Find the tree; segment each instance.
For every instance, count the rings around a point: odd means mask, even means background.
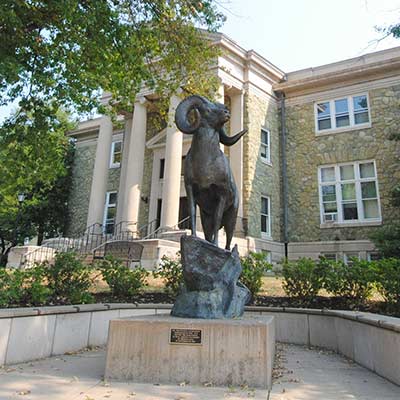
[[[400,225],[396,222],[394,223],[392,222],[381,228],[372,234],[370,238],[372,240],[382,256],[386,258],[395,257],[400,258]],[[391,202],[393,207],[400,208],[400,185],[398,181],[393,188],[391,194]],[[400,136],[397,130],[391,134],[389,140],[400,141]],[[396,37],[400,37],[400,25],[398,26],[399,32]]]
[[[26,113],[19,110],[12,118],[18,119],[18,123],[5,123],[0,129],[0,163],[2,167],[2,173],[0,177],[0,237],[1,257],[0,264],[4,264],[7,260],[8,253],[11,247],[23,242],[24,237],[33,236],[41,232],[46,232],[62,229],[62,222],[65,217],[61,214],[65,208],[65,200],[70,172],[71,145],[64,133],[73,127],[67,114],[59,111],[54,112],[51,105],[41,104],[40,118],[33,113]],[[18,204],[18,193],[25,193],[26,199],[22,204]],[[43,113],[43,109],[49,109],[47,117]]]
[[[377,27],[376,28],[377,31],[383,34],[383,37],[378,40],[382,40],[390,36],[392,36],[395,38],[400,38],[400,23],[398,24],[392,24],[387,26],[383,26]]]
[[[69,122],[59,114],[61,109],[79,114],[96,111],[114,113],[131,109],[139,89],[146,87],[157,93],[160,99],[160,109],[164,110],[170,94],[183,86],[186,90],[206,94],[215,90],[216,82],[208,73],[218,51],[207,39],[207,31],[214,31],[222,24],[224,17],[217,9],[217,0],[3,0],[0,5],[0,107],[18,101],[18,111],[6,119],[0,126],[0,163],[2,170],[0,177],[0,245],[4,256],[11,246],[22,241],[23,236],[39,230],[40,237],[47,232],[61,229],[59,212],[53,207],[55,199],[60,199],[59,185],[68,169],[64,161],[68,143],[64,135]],[[16,194],[21,191],[29,194],[21,212]],[[109,102],[103,107],[98,98],[102,92],[109,92]],[[45,221],[43,215],[52,216]],[[19,225],[17,230],[16,222],[19,215]]]
[[[1,106],[19,99],[20,109],[26,112],[35,109],[36,115],[42,110],[40,103],[48,104],[51,100],[55,109],[71,107],[78,112],[89,112],[99,108],[99,95],[102,91],[110,93],[110,106],[115,111],[131,107],[140,88],[147,86],[164,97],[183,85],[189,90],[203,91],[212,86],[208,72],[212,58],[216,55],[216,49],[205,40],[205,32],[196,28],[202,27],[211,30],[217,29],[225,18],[217,11],[216,0],[3,0],[0,7],[0,86]]]
[[[31,193],[24,211],[26,215],[25,217],[29,222],[31,229],[37,237],[37,244],[41,246],[43,239],[60,236],[64,236],[67,228],[68,202],[72,181],[72,168],[74,152],[75,147],[71,141],[65,150],[64,159],[64,164],[63,169],[57,177],[54,183],[48,188],[43,189],[40,185]]]

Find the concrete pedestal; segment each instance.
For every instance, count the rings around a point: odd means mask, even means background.
[[[138,382],[165,383],[175,384],[184,382],[192,384],[210,383],[217,386],[237,386],[246,384],[250,387],[271,388],[271,383],[275,344],[275,334],[274,317],[244,317],[236,319],[226,319],[212,320],[179,318],[166,315],[156,315],[152,316],[143,316],[114,320],[110,322],[105,376],[107,379],[130,380]]]

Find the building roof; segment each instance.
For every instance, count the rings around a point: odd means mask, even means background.
[[[289,92],[311,89],[317,87],[331,85],[340,83],[342,84],[349,81],[356,81],[378,79],[382,77],[394,76],[400,74],[400,47],[397,47],[372,53],[370,53],[353,58],[320,66],[308,68],[287,73],[284,80],[280,83],[274,85],[274,90],[278,91]]]

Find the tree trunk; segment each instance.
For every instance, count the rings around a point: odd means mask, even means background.
[[[41,246],[42,243],[44,238],[44,229],[43,225],[39,225],[38,229],[38,233],[37,244],[39,246]]]

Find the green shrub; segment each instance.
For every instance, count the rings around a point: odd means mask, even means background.
[[[363,260],[359,260],[356,258],[352,258],[348,266],[343,261],[333,262],[322,259],[320,263],[325,270],[324,287],[327,291],[335,296],[341,297],[356,305],[364,303],[371,295],[374,287],[374,270],[371,262]]]
[[[48,287],[47,282],[47,269],[40,265],[36,265],[29,269],[28,269],[23,272],[23,286],[22,297],[21,302],[28,306],[40,306],[48,303],[50,299],[52,294],[52,290]]]
[[[180,292],[184,284],[183,271],[181,261],[180,253],[178,252],[176,257],[172,258],[167,256],[163,256],[160,263],[157,268],[153,273],[154,277],[158,278],[162,278],[165,286],[165,290],[173,296],[177,296]]]
[[[29,306],[39,306],[47,303],[50,297],[51,291],[46,284],[46,277],[44,268],[39,266],[34,266],[33,268],[25,270],[11,269],[0,269],[0,307],[6,307],[22,305]]]
[[[322,287],[323,281],[323,275],[318,262],[308,258],[302,258],[294,262],[284,261],[282,270],[283,280],[282,286],[286,294],[290,297],[294,297],[306,302],[313,301]]]
[[[265,254],[261,252],[259,253],[251,252],[245,257],[241,257],[242,272],[239,279],[250,291],[253,299],[260,291],[262,286],[262,278],[268,270],[272,269],[272,265],[267,262]]]
[[[390,258],[388,259],[382,259],[374,263],[375,267],[375,273],[376,287],[379,292],[389,304],[396,305],[400,307],[400,258]]]
[[[23,283],[23,271],[17,270],[11,270],[0,268],[0,307],[9,307],[13,305],[17,305],[20,303],[23,296],[23,289],[22,291]]]
[[[372,241],[373,241],[381,256],[385,258],[394,258],[392,257],[400,258],[400,224],[395,224],[382,227],[369,236]]]
[[[91,268],[87,265],[83,263],[79,256],[73,253],[56,253],[54,264],[49,266],[48,261],[38,265],[45,269],[46,273],[45,273],[49,288],[51,292],[53,302],[59,304],[89,303],[94,300],[93,296],[89,293],[92,281],[91,278]]]
[[[108,257],[99,263],[98,267],[102,274],[103,278],[110,288],[112,295],[121,298],[130,298],[136,294],[147,284],[146,279],[148,276],[148,272],[141,266],[131,269],[123,262],[117,259],[110,257]]]

